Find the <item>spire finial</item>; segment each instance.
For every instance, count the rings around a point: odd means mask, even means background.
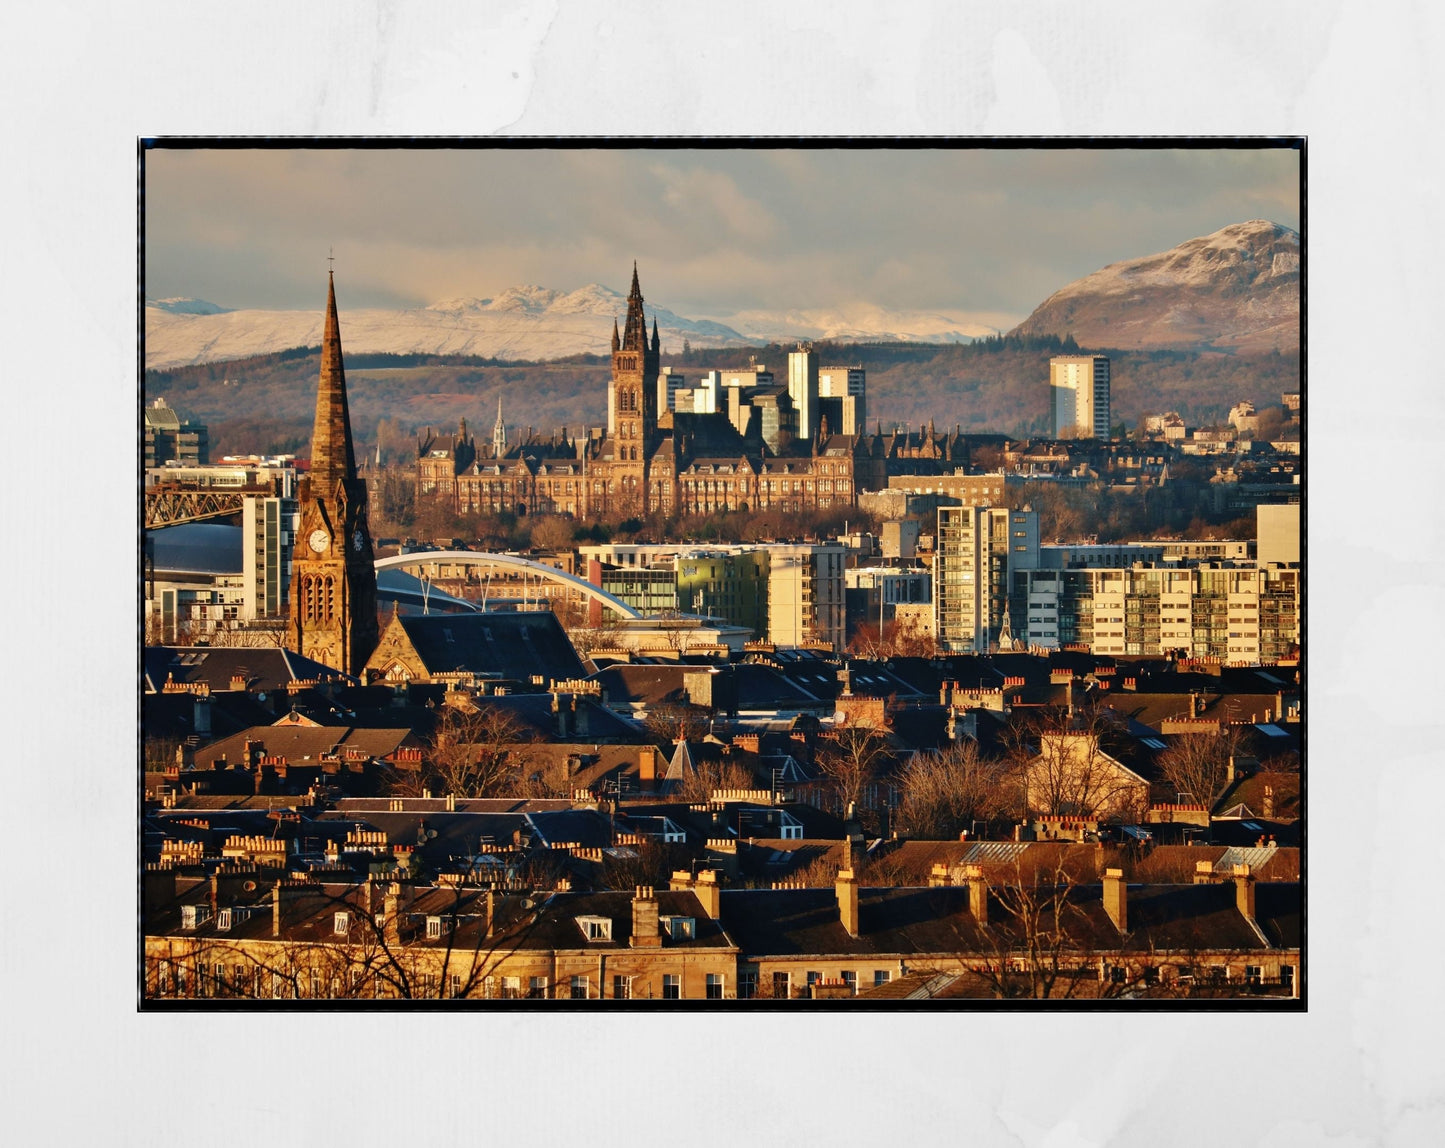
[[[334,275],[334,247],[329,247],[328,252],[328,275]]]

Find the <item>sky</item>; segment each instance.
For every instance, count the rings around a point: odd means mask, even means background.
[[[1260,218],[1299,228],[1299,160],[1294,149],[957,148],[463,149],[149,149],[144,160],[145,292],[149,298],[196,297],[230,308],[315,309],[322,299],[328,252],[333,252],[342,308],[419,306],[459,297],[488,298],[521,283],[569,291],[593,282],[626,292],[635,258],[647,300],[690,318],[723,318],[743,311],[833,309],[857,304],[975,316],[1002,326],[1022,319],[1056,289],[1111,262],[1152,254],[1230,224]]]

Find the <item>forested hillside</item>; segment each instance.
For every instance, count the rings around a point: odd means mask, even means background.
[[[400,456],[417,427],[453,427],[464,417],[475,433],[489,434],[500,396],[509,427],[576,428],[604,421],[608,360],[602,356],[578,356],[547,363],[503,363],[471,357],[347,355],[347,379],[354,434],[372,450],[379,436],[386,454]],[[1079,349],[1054,337],[1005,337],[962,345],[818,343],[821,365],[860,364],[868,370],[868,423],[924,425],[995,431],[1021,436],[1045,432],[1049,356]],[[184,416],[210,425],[213,454],[307,452],[319,365],[319,350],[311,348],[145,374],[146,401],[161,395]],[[1132,428],[1145,413],[1177,409],[1191,424],[1222,420],[1229,407],[1245,397],[1259,406],[1278,404],[1281,391],[1300,389],[1297,355],[1156,350],[1111,352],[1113,417]],[[772,368],[780,381],[786,378],[786,347],[695,350],[663,357],[663,363],[688,372],[745,365],[752,357]]]

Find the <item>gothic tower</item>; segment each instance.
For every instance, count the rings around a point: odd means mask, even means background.
[[[637,271],[635,262],[625,325],[619,338],[614,330],[609,406],[613,414],[614,473],[617,482],[615,506],[642,514],[648,509],[647,468],[649,456],[657,442],[657,381],[660,371],[660,344],[655,321],[651,342],[648,337]]]
[[[299,526],[293,549],[288,646],[308,658],[359,677],[378,640],[374,554],[367,518],[367,484],[358,478],[351,435],[333,277],[330,275],[309,473],[300,480],[298,494]]]

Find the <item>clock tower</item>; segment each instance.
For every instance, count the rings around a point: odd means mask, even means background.
[[[309,473],[300,480],[298,495],[298,528],[293,548],[288,646],[304,656],[359,678],[377,643],[376,588],[373,547],[367,519],[367,484],[358,478],[350,427],[333,276],[330,275]]]

